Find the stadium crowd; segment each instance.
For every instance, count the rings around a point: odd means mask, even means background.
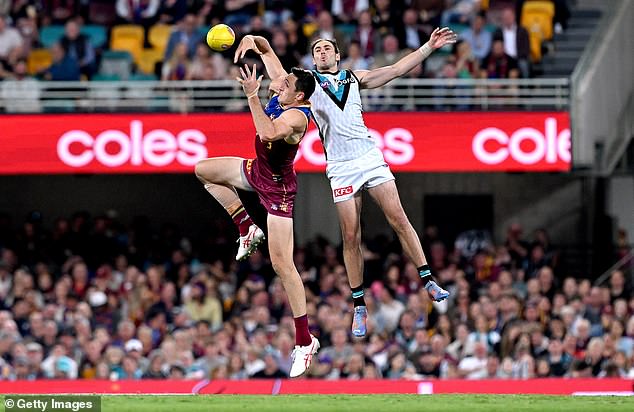
[[[204,43],[205,32],[212,25],[223,21],[236,29],[238,38],[247,33],[262,35],[270,41],[285,67],[300,66],[313,68],[308,44],[317,37],[336,38],[342,51],[342,68],[366,69],[393,63],[409,51],[416,49],[426,42],[432,30],[439,25],[448,25],[460,34],[460,43],[409,73],[410,77],[469,78],[510,78],[531,76],[531,62],[540,59],[531,54],[528,29],[519,24],[524,0],[226,0],[126,0],[104,1],[68,0],[0,0],[0,80],[28,81],[34,78],[49,80],[128,79],[128,72],[111,77],[105,76],[102,61],[109,59],[104,52],[111,48],[129,51],[137,66],[130,71],[164,80],[196,80],[235,79],[235,73],[229,69],[229,53],[213,53]],[[556,5],[552,26],[556,32],[564,30],[569,13],[568,0],[550,0]],[[129,24],[143,29],[137,46],[129,37],[115,42],[115,27]],[[150,38],[155,27],[165,34],[156,41]]]
[[[78,212],[68,218],[58,218],[50,228],[39,213],[33,213],[16,228],[8,216],[0,215],[0,379],[234,379],[287,377],[293,348],[293,321],[285,292],[266,257],[266,246],[243,262],[233,262],[236,232],[220,216],[203,237],[182,235],[172,224],[156,230],[142,217],[125,226],[112,210],[100,217]],[[366,298],[369,311],[368,335],[362,340],[350,339],[352,303],[340,249],[320,237],[296,249],[293,257],[307,289],[310,330],[323,344],[309,373],[310,378],[341,379],[388,379],[479,378],[520,379],[535,377],[634,377],[634,295],[629,281],[631,266],[614,271],[607,284],[595,287],[589,279],[560,271],[560,252],[552,246],[545,229],[525,238],[520,224],[512,224],[504,240],[494,245],[486,231],[468,231],[460,234],[452,245],[441,242],[434,227],[427,228],[423,241],[431,268],[452,295],[448,301],[433,304],[420,285],[416,268],[403,257],[397,242],[383,235],[364,243]]]

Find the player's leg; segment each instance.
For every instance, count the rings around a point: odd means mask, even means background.
[[[354,311],[352,330],[353,335],[359,337],[365,336],[366,328],[367,311],[364,300],[363,277],[364,264],[361,247],[361,233],[360,216],[362,204],[361,192],[357,192],[352,198],[335,203],[339,219],[343,242],[343,256],[349,282],[352,292]]]
[[[239,260],[244,259],[256,249],[258,244],[264,239],[264,233],[255,225],[245,209],[236,191],[235,187],[245,190],[252,190],[243,175],[242,166],[244,159],[236,157],[219,157],[202,160],[196,164],[195,171],[196,176],[203,184],[205,189],[216,199],[232,218],[240,233],[238,254],[235,259]]]
[[[405,253],[412,262],[418,267],[420,276],[426,288],[434,300],[439,301],[447,298],[449,294],[435,283],[432,278],[431,273],[424,254],[419,237],[411,224],[402,206],[396,185],[394,180],[389,180],[375,186],[368,188],[368,194],[374,199],[385,215],[391,227],[395,230]]]
[[[309,368],[313,356],[319,348],[319,343],[317,339],[310,335],[306,309],[306,296],[303,283],[293,261],[293,249],[294,245],[293,234],[293,222],[291,218],[276,216],[269,214],[267,220],[269,239],[269,253],[273,268],[281,279],[289,300],[295,323],[296,337],[296,345],[293,355],[293,361],[289,377],[295,377],[301,375]]]

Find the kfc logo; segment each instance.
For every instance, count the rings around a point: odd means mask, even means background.
[[[129,163],[135,166],[146,165],[160,167],[169,165],[175,161],[184,166],[194,166],[198,161],[207,157],[206,136],[201,131],[194,129],[181,130],[176,136],[169,131],[162,129],[153,129],[144,134],[142,121],[134,120],[130,122],[130,129],[128,134],[118,130],[106,130],[94,137],[82,130],[72,130],[65,133],[60,137],[57,143],[57,155],[64,164],[76,168],[86,166],[94,160],[105,166],[113,168]]]
[[[340,188],[333,189],[334,197],[339,197],[341,196],[353,194],[353,188],[351,185],[346,187]]]
[[[533,165],[545,160],[549,165],[562,161],[567,163],[571,162],[571,133],[569,128],[558,131],[556,118],[548,117],[545,121],[545,133],[534,128],[526,127],[520,128],[510,135],[497,128],[491,127],[482,130],[473,137],[472,144],[472,151],[476,158],[485,164],[494,165],[500,164],[510,158],[523,165]]]

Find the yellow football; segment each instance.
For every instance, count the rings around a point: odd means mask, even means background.
[[[212,50],[221,52],[226,50],[230,48],[233,44],[235,40],[235,35],[234,31],[230,27],[225,24],[217,24],[210,29],[207,34],[206,39],[207,43]]]

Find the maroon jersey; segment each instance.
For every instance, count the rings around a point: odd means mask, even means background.
[[[291,218],[293,214],[293,208],[297,187],[297,178],[293,165],[299,144],[290,144],[283,140],[279,140],[272,142],[264,142],[256,135],[255,139],[256,159],[243,161],[243,169],[248,182],[258,194],[261,203],[271,215]],[[306,107],[295,107],[286,109],[282,108],[278,101],[278,96],[274,96],[267,104],[264,111],[272,119],[279,117],[284,111],[293,109],[302,111],[310,120],[310,109]]]

